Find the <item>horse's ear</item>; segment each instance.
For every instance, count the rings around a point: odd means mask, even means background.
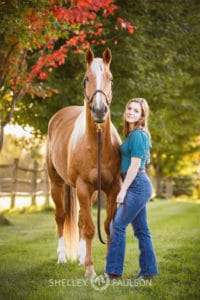
[[[104,52],[103,55],[103,60],[105,64],[110,64],[111,60],[112,60],[112,56],[111,51],[108,47]]]
[[[86,57],[85,55],[86,59],[86,62],[89,64],[91,64],[92,60],[93,62],[94,57],[93,50],[92,52],[91,48],[89,48],[86,53]]]

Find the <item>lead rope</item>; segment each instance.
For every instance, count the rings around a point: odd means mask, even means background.
[[[100,124],[97,124],[97,128],[98,142],[98,206],[97,221],[98,235],[99,239],[102,244],[106,244],[107,243],[103,241],[101,233],[101,155],[102,143],[101,138],[102,128]]]

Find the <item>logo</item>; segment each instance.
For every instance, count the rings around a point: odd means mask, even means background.
[[[104,275],[98,275],[100,276],[96,276],[90,279],[91,284],[94,289],[98,291],[102,291],[108,288],[110,282],[109,278]]]

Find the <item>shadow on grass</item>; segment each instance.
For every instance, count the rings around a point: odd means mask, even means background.
[[[12,222],[9,221],[4,215],[5,214],[0,213],[0,226],[9,226],[13,225]]]

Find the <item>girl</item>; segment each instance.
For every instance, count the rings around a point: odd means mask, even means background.
[[[123,182],[122,186],[116,201],[120,204],[116,212],[113,222],[111,222],[110,231],[111,238],[107,257],[106,270],[107,276],[111,279],[121,277],[123,271],[123,267],[125,254],[126,227],[131,223],[135,235],[139,243],[140,255],[139,259],[140,271],[136,279],[149,279],[158,273],[156,260],[153,247],[152,241],[147,222],[147,218],[146,205],[152,194],[152,188],[150,180],[145,171],[145,164],[149,161],[151,144],[150,135],[147,124],[149,111],[148,105],[145,99],[140,98],[136,98],[131,100],[127,103],[124,115],[124,131],[126,138],[124,142],[121,146],[121,155],[122,159],[121,163],[121,167]]]

